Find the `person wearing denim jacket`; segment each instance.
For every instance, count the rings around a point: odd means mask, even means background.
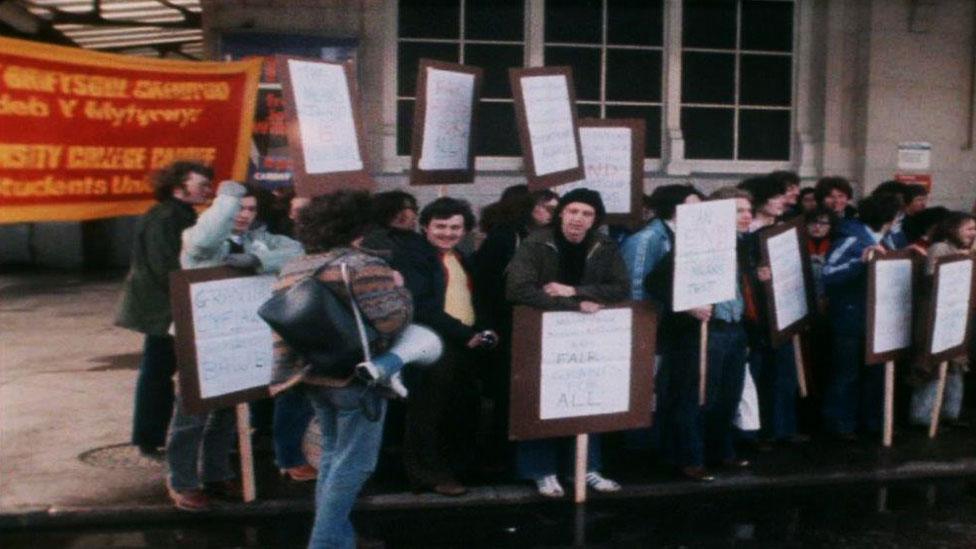
[[[873,254],[883,254],[885,250],[882,242],[899,208],[898,200],[887,194],[879,194],[864,199],[859,203],[860,219],[847,219],[841,223],[823,269],[823,278],[828,298],[828,311],[833,339],[830,377],[824,394],[823,411],[825,430],[844,440],[854,440],[857,428],[870,432],[878,432],[881,426],[883,394],[883,369],[878,365],[865,365],[864,360],[866,321],[867,265]]]
[[[223,181],[212,206],[199,216],[196,224],[183,232],[180,262],[183,269],[191,269],[227,265],[253,269],[259,273],[276,273],[289,260],[304,253],[301,245],[288,237],[270,234],[262,225],[256,226],[259,211],[258,190],[232,181]],[[178,508],[193,511],[207,509],[209,502],[200,485],[210,484],[211,492],[226,496],[227,482],[234,477],[228,459],[234,440],[234,410],[227,408],[201,414],[187,414],[183,409],[181,396],[177,394],[174,412],[170,425],[166,453],[168,469],[167,485],[170,496]]]

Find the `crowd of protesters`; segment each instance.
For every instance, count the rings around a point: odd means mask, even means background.
[[[680,478],[707,483],[719,470],[748,467],[760,450],[806,443],[814,431],[846,442],[880,432],[884,369],[864,364],[867,263],[871,257],[909,247],[926,258],[928,275],[936,257],[972,250],[976,224],[971,214],[928,207],[925,187],[888,180],[854,206],[852,186],[841,177],[825,177],[803,190],[795,173],[774,172],[705,194],[690,184],[663,184],[644,198],[646,221],[641,227],[607,229],[601,194],[587,189],[530,192],[523,184],[506,189],[501,199],[482,210],[479,222],[467,201],[443,196],[422,207],[409,192],[339,192],[313,199],[271,195],[259,188],[230,181],[221,182],[212,203],[199,217],[193,207],[211,201],[211,170],[199,164],[179,162],[160,172],[155,181],[157,204],[140,220],[117,324],[146,334],[136,391],[132,441],[146,455],[166,454],[168,491],[177,508],[207,510],[213,497],[230,497],[238,490],[228,458],[234,435],[232,410],[193,415],[182,410],[172,382],[175,366],[167,276],[172,270],[224,265],[281,275],[275,291],[281,293],[308,275],[339,287],[344,283],[339,264],[350,267],[348,284],[364,317],[382,336],[372,360],[359,365],[350,379],[319,377],[286,342],[277,337],[271,427],[277,466],[293,481],[318,480],[314,542],[343,546],[355,537],[347,516],[362,485],[374,469],[384,435],[383,420],[389,396],[392,425],[384,436],[395,440],[409,487],[450,497],[464,494],[476,471],[514,475],[532,482],[541,496],[557,498],[566,494],[559,480],[572,456],[571,440],[508,441],[513,305],[588,313],[628,299],[655,301],[660,315],[654,364],[655,424],[642,435]],[[709,200],[736,201],[737,279],[735,299],[678,313],[671,308],[677,206]],[[758,245],[763,230],[799,219],[812,268],[816,304],[801,347],[812,397],[800,402],[794,345],[772,342],[764,285],[771,277]],[[911,387],[905,418],[909,424],[927,424],[938,388],[930,368],[909,364],[903,381]],[[953,360],[945,390],[944,421],[959,428],[966,360]],[[615,492],[621,488],[601,466],[601,437],[590,436],[587,483],[594,491]],[[305,463],[301,439],[313,415],[317,417],[325,440],[321,463]],[[699,325],[708,322],[706,405],[699,406]],[[379,422],[363,417],[364,388],[383,386],[384,391],[369,392]],[[420,349],[408,359],[396,345]],[[428,366],[400,370],[410,361]]]

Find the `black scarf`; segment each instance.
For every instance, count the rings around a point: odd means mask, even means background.
[[[585,268],[587,251],[589,247],[590,238],[586,238],[581,242],[577,244],[572,243],[565,239],[561,231],[555,230],[555,241],[559,254],[559,266],[557,282],[571,286],[576,286],[580,284],[582,280]]]

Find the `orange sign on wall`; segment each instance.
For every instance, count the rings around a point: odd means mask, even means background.
[[[245,178],[260,67],[260,59],[232,62],[195,62],[149,59],[93,52],[0,37],[0,223],[82,220],[143,213],[153,203],[150,174],[175,160],[198,160],[214,167],[215,179]]]
[[[896,181],[911,184],[916,184],[924,186],[927,191],[931,192],[932,188],[932,178],[931,174],[896,174],[894,177]]]

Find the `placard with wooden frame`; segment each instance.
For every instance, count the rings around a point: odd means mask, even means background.
[[[797,241],[801,263],[807,312],[804,316],[779,330],[779,315],[774,293],[773,280],[773,274],[768,281],[763,282],[764,294],[766,299],[771,341],[776,346],[789,342],[793,336],[801,332],[809,321],[814,310],[812,305],[815,301],[814,290],[812,280],[812,270],[806,243],[807,238],[804,231],[802,218],[798,218],[792,221],[775,225],[761,230],[758,234],[763,266],[770,266],[769,240],[792,230],[796,231]]]
[[[557,185],[581,180],[585,176],[578,130],[579,126],[577,114],[573,74],[571,67],[563,66],[559,67],[510,68],[508,73],[513,94],[516,120],[523,156],[528,187],[531,191],[547,189]],[[549,173],[540,174],[537,168],[536,154],[541,152],[533,150],[522,79],[537,77],[550,77],[555,76],[564,78],[567,91],[574,143],[575,166]]]
[[[626,129],[630,135],[630,188],[628,194],[628,213],[612,212],[606,195],[602,195],[608,211],[605,219],[608,224],[625,226],[633,230],[637,229],[644,223],[643,214],[643,178],[644,152],[646,136],[646,124],[644,120],[635,118],[607,119],[591,118],[585,117],[579,119],[579,128],[581,148],[583,144],[583,135],[588,128]],[[601,191],[601,189],[588,184],[589,180],[593,179],[594,175],[586,173],[586,180],[561,186],[556,191],[562,194],[576,187],[586,187],[594,190]],[[586,165],[588,161],[583,150],[584,173],[587,171]]]
[[[200,360],[195,339],[195,330],[193,306],[191,295],[191,286],[200,283],[242,278],[251,278],[255,276],[251,271],[227,267],[182,270],[170,273],[170,297],[176,333],[175,342],[175,350],[179,375],[179,390],[186,413],[196,414],[224,408],[269,397],[268,384],[206,398],[202,396],[200,380]],[[269,381],[272,365],[267,364]]]
[[[329,62],[316,59],[280,55],[275,57],[282,89],[289,147],[292,160],[294,185],[297,197],[313,197],[341,190],[372,190],[376,184],[368,172],[368,157],[355,68],[352,61],[341,63]],[[349,106],[355,132],[354,140],[361,165],[352,169],[309,173],[309,161],[306,157],[303,135],[313,130],[309,129],[303,133],[297,105],[298,101],[291,62],[335,66],[342,67],[350,105]]]
[[[484,70],[480,68],[422,58],[419,62],[417,77],[417,97],[415,105],[412,131],[410,185],[437,185],[467,183],[473,183],[475,170],[475,153],[474,149],[477,126],[477,107],[479,103]],[[429,106],[428,81],[430,69],[473,76],[473,87],[467,141],[467,162],[465,169],[424,169],[420,165],[425,143],[427,115]]]
[[[627,409],[618,413],[610,413],[543,419],[542,387],[543,315],[563,311],[545,311],[525,306],[515,306],[513,313],[512,365],[509,434],[510,440],[525,440],[634,429],[646,427],[651,424],[653,385],[653,368],[657,314],[652,304],[646,300],[608,306],[603,310],[627,309],[631,311],[630,387]],[[573,312],[582,315],[587,313]]]
[[[973,271],[970,269],[969,296],[965,309],[964,321],[966,325],[963,339],[961,343],[934,353],[932,352],[940,284],[940,272],[946,265],[959,262],[968,262],[973,263],[973,258],[970,254],[959,253],[940,257],[935,259],[935,267],[931,280],[931,292],[926,296],[925,303],[923,341],[918,359],[929,365],[935,365],[962,356],[967,353],[972,333],[972,328],[970,320],[973,306]]]
[[[892,349],[881,352],[875,352],[876,343],[875,338],[875,326],[877,318],[877,271],[879,262],[899,260],[907,260],[911,261],[912,309],[910,317],[913,323],[916,316],[914,312],[918,310],[919,300],[915,290],[919,287],[922,271],[917,253],[910,248],[890,252],[882,256],[876,256],[868,265],[868,284],[866,314],[867,321],[866,326],[865,364],[877,364],[909,358],[913,352],[915,328],[911,327],[908,345],[897,349]]]

